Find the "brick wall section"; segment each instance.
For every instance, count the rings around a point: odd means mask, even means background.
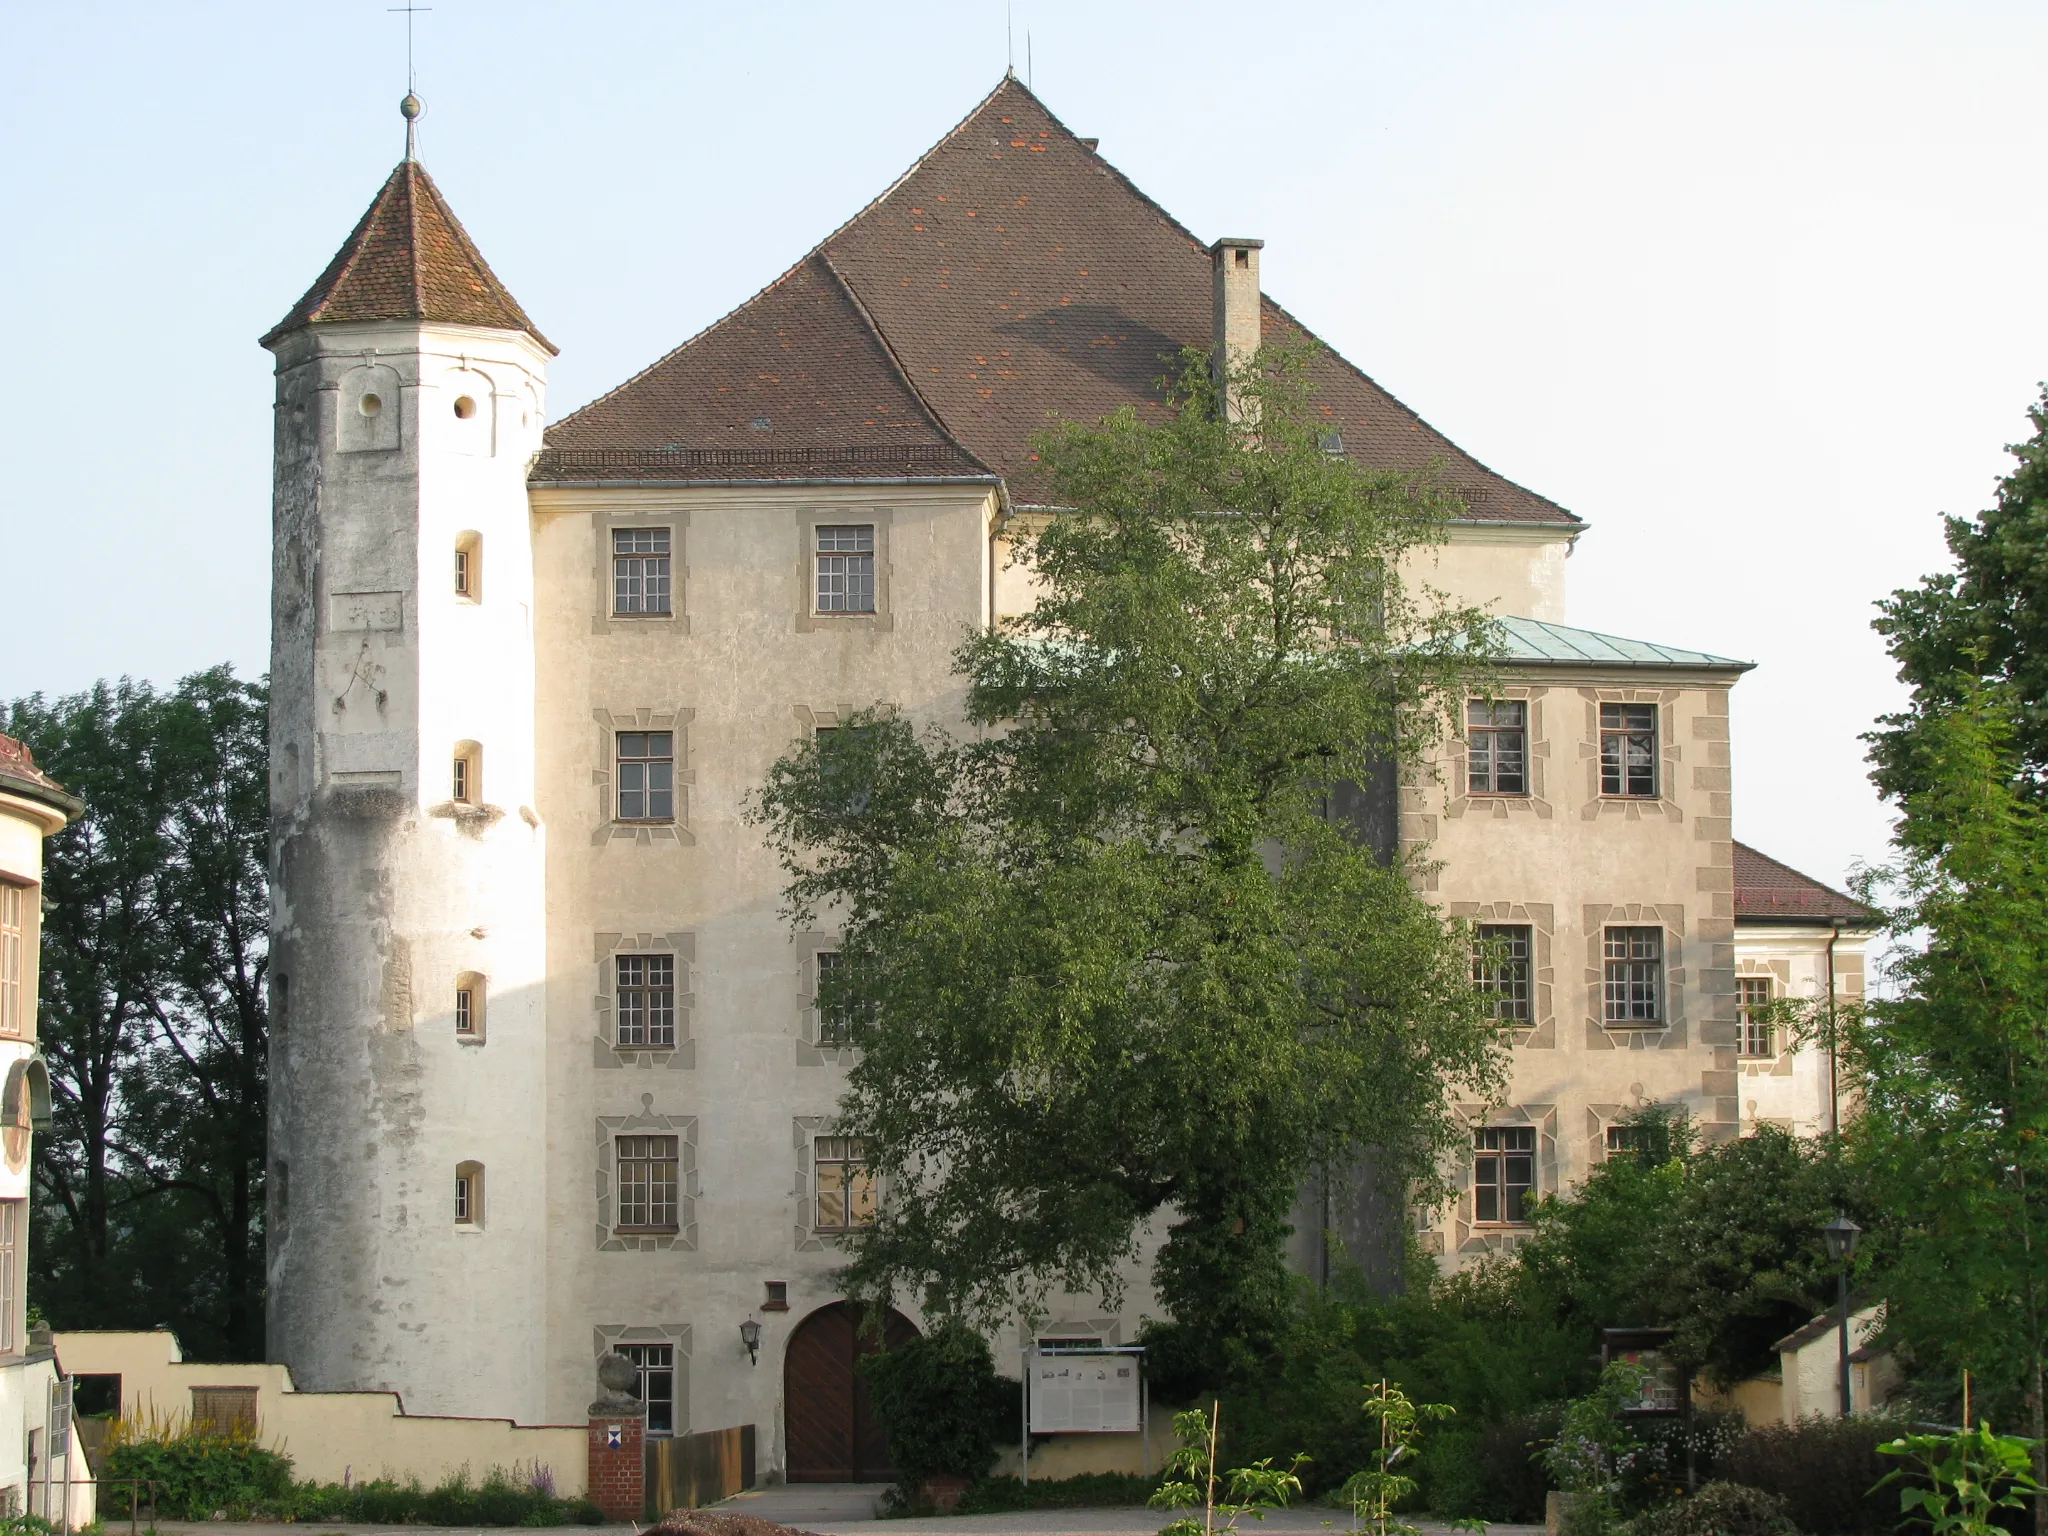
[[[589,1420],[588,1459],[588,1496],[612,1522],[640,1521],[645,1518],[644,1461],[644,1420],[636,1415],[612,1417],[594,1417]],[[617,1430],[619,1444],[614,1448],[610,1442],[613,1429]]]

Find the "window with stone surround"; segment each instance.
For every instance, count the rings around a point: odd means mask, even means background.
[[[1534,1127],[1484,1127],[1475,1131],[1473,1174],[1474,1220],[1478,1224],[1509,1225],[1527,1223],[1534,1185],[1536,1134]]]
[[[871,614],[875,612],[875,527],[871,524],[855,525],[820,525],[816,527],[815,612],[822,614],[845,613]]]
[[[612,530],[613,613],[617,616],[668,616],[672,613],[671,530],[664,528],[626,527]]]
[[[675,816],[674,732],[665,731],[616,732],[616,818],[622,822],[672,822]]]
[[[872,1225],[876,1218],[875,1180],[865,1161],[865,1148],[861,1139],[836,1136],[819,1136],[813,1143],[813,1166],[816,1193],[814,1226],[818,1232],[845,1232]]]
[[[1527,793],[1527,703],[1519,700],[1498,701],[1470,700],[1467,707],[1468,793],[1475,795],[1523,795]]]
[[[1490,998],[1496,1018],[1520,1025],[1532,1022],[1531,985],[1532,926],[1525,924],[1483,924],[1475,926],[1472,962],[1472,975],[1475,988]]]
[[[1663,1021],[1664,961],[1663,931],[1655,926],[1608,926],[1603,933],[1603,1019],[1610,1026],[1654,1025]]]
[[[850,1046],[853,1032],[854,1007],[843,994],[848,978],[842,955],[836,951],[820,951],[816,956],[816,991],[817,1045],[823,1049]]]
[[[675,1434],[675,1348],[673,1344],[619,1343],[613,1348],[634,1365],[639,1374],[639,1398],[646,1412],[645,1431],[648,1437],[667,1437]]]
[[[622,1135],[615,1138],[615,1173],[617,1192],[616,1228],[622,1232],[674,1233],[678,1227],[679,1152],[678,1137],[671,1135]]]
[[[622,954],[614,956],[616,1025],[615,1044],[622,1048],[668,1048],[676,1045],[676,962],[673,954]]]
[[[1600,739],[1601,793],[1606,796],[1630,798],[1657,798],[1657,706],[1652,704],[1603,703],[1600,707]]]
[[[1758,975],[1738,977],[1738,1007],[1739,1055],[1752,1058],[1775,1057],[1775,1028],[1768,1016],[1759,1017],[1772,1001],[1772,980]]]

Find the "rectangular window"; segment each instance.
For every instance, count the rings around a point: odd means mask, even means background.
[[[640,1375],[638,1395],[646,1412],[645,1432],[650,1436],[665,1437],[675,1433],[675,1379],[674,1346],[669,1344],[639,1344],[623,1343],[615,1346],[616,1351],[634,1364]]]
[[[1475,988],[1490,996],[1498,1019],[1528,1024],[1532,1017],[1530,986],[1532,928],[1527,925],[1487,925],[1476,927],[1472,971]]]
[[[1738,985],[1739,1054],[1746,1057],[1772,1057],[1776,1055],[1775,1029],[1769,1019],[1756,1016],[1772,1001],[1772,983],[1769,977],[1739,977]]]
[[[16,1200],[0,1201],[0,1355],[17,1353],[21,1346],[21,1297],[20,1282],[24,1202]]]
[[[17,1035],[23,1032],[27,1022],[26,977],[27,955],[26,932],[31,888],[0,881],[0,1033]]]
[[[1474,1220],[1481,1223],[1504,1224],[1526,1224],[1534,1179],[1535,1132],[1533,1127],[1480,1128],[1475,1134],[1474,1175]]]
[[[1657,741],[1656,706],[1639,704],[1601,704],[1600,711],[1601,734],[1600,741],[1602,795],[1653,798],[1658,794],[1656,767]]]
[[[457,1035],[470,1035],[475,1032],[474,1003],[474,995],[471,988],[457,988],[455,1004],[455,1026]]]
[[[617,734],[617,819],[621,821],[670,821],[674,819],[674,738],[672,732],[622,732]]]
[[[1653,1024],[1662,1020],[1663,962],[1662,930],[1655,927],[1608,927],[1604,933],[1604,1020],[1611,1025]]]
[[[814,1142],[814,1164],[816,1188],[816,1229],[823,1231],[845,1231],[873,1224],[876,1218],[876,1202],[873,1175],[865,1164],[864,1144],[858,1138],[820,1137]]]
[[[613,530],[613,572],[614,614],[619,615],[667,615],[671,613],[671,537],[669,529],[625,528]]]
[[[222,1436],[253,1436],[257,1430],[257,1386],[196,1386],[191,1388],[191,1425],[194,1429]]]
[[[466,1173],[458,1173],[456,1177],[455,1200],[455,1222],[463,1224],[474,1223],[476,1207],[474,1178]]]
[[[816,611],[820,613],[871,613],[875,611],[874,562],[874,525],[822,526],[816,527]]]
[[[1526,766],[1527,748],[1526,702],[1518,701],[1488,702],[1469,700],[1467,712],[1468,766],[1468,793],[1477,794],[1523,795],[1527,792]]]
[[[843,999],[828,1004],[824,999],[828,983],[842,986],[845,979],[842,956],[837,952],[825,951],[816,955],[817,1043],[824,1047],[839,1047],[849,1043],[851,1035],[851,1010]]]
[[[454,590],[457,596],[470,596],[470,555],[467,549],[458,548],[454,553],[455,563],[455,574]]]
[[[1641,1153],[1645,1145],[1645,1133],[1641,1125],[1609,1125],[1605,1130],[1605,1150],[1610,1155]]]
[[[457,757],[452,760],[451,785],[451,798],[458,803],[465,803],[470,799],[469,776],[469,760],[465,757]]]
[[[615,1140],[618,1203],[617,1226],[623,1230],[676,1231],[678,1224],[679,1157],[677,1136],[619,1136]]]
[[[675,1019],[676,998],[674,957],[670,955],[620,955],[615,957],[617,1019],[616,1044],[622,1047],[673,1047],[676,1042]]]

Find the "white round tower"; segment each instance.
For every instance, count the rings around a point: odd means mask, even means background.
[[[525,469],[540,444],[549,346],[490,270],[423,169],[408,152],[325,273],[262,343],[277,356],[272,662],[273,1010],[268,1348],[305,1389],[398,1389],[408,1410],[541,1418],[544,1276],[544,834],[534,806],[533,581]]]

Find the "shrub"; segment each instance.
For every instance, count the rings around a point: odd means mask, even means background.
[[[1698,1487],[1721,1477],[1720,1467],[1729,1449],[1747,1430],[1739,1410],[1697,1410],[1690,1422],[1677,1418],[1642,1420],[1637,1427],[1638,1448],[1623,1459],[1621,1467],[1621,1508],[1637,1512],[1683,1494],[1688,1485]]]
[[[1841,1419],[1808,1418],[1791,1425],[1766,1425],[1751,1429],[1728,1448],[1717,1469],[1721,1478],[1771,1493],[1783,1500],[1792,1523],[1813,1536],[1880,1536],[1893,1530],[1898,1517],[1894,1499],[1870,1490],[1893,1467],[1876,1449],[1899,1432],[1898,1422],[1879,1417]]]
[[[1694,1494],[1673,1498],[1636,1517],[1626,1528],[1627,1536],[1798,1536],[1798,1530],[1787,1514],[1784,1500],[1757,1488],[1734,1483],[1715,1481],[1702,1484]]]
[[[1474,1518],[1503,1523],[1540,1523],[1544,1520],[1546,1495],[1554,1485],[1538,1453],[1559,1432],[1560,1410],[1552,1407],[1512,1416],[1479,1428],[1467,1438],[1448,1435],[1424,1451],[1424,1486],[1431,1509],[1442,1518]]]
[[[996,1436],[1017,1421],[1019,1386],[998,1376],[988,1346],[979,1334],[957,1323],[944,1323],[922,1338],[862,1359],[861,1365],[876,1417],[885,1434],[894,1466],[907,1493],[933,1476],[984,1478],[996,1463]]]
[[[290,1457],[259,1445],[253,1436],[190,1428],[146,1438],[134,1436],[120,1420],[109,1437],[103,1480],[111,1484],[136,1478],[154,1482],[157,1515],[177,1519],[206,1519],[218,1509],[238,1514],[260,1505],[289,1499],[292,1488]],[[130,1488],[108,1487],[108,1514],[128,1515]],[[141,1500],[146,1508],[151,1497],[146,1489]]]

